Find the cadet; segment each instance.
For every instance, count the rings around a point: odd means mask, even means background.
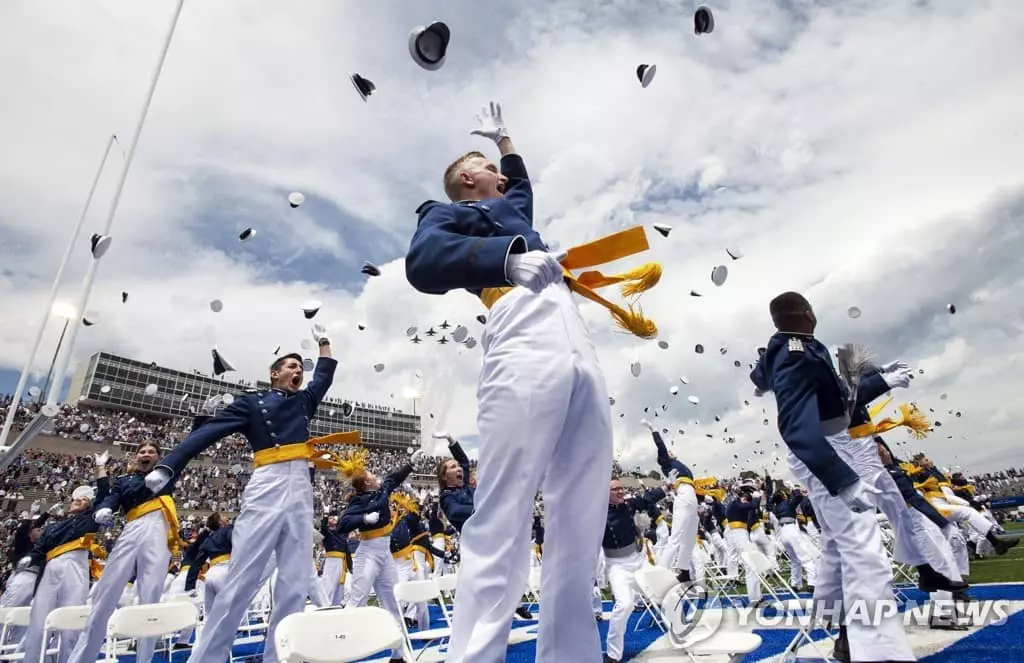
[[[817,321],[809,302],[799,293],[786,292],[773,299],[769,308],[776,330],[750,376],[759,393],[773,391],[778,405],[778,431],[789,450],[789,466],[796,479],[806,486],[822,529],[822,555],[814,596],[817,605],[833,609],[833,616],[838,618],[836,607],[859,605],[860,613],[875,617],[877,601],[894,601],[891,573],[875,514],[876,488],[861,480],[854,468],[856,451],[863,445],[852,444],[848,429],[854,404],[850,398],[850,387],[837,375],[827,348],[813,336]],[[843,660],[915,661],[898,614],[876,620],[844,618],[834,656]]]
[[[254,471],[244,491],[241,512],[235,520],[231,544],[237,552],[231,557],[224,586],[206,617],[202,636],[191,657],[197,663],[227,660],[240,622],[260,587],[259,582],[273,552],[280,563],[263,659],[269,663],[277,660],[274,636],[277,624],[287,615],[302,611],[310,586],[309,562],[313,551],[313,488],[307,463],[316,453],[309,441],[309,423],[331,385],[337,362],[331,357],[330,342],[314,330],[313,335],[321,350],[310,384],[302,391],[303,371],[301,354],[290,354],[279,358],[270,365],[270,389],[240,395],[216,416],[192,432],[145,479],[155,490],[179,475],[187,463],[224,436],[240,432],[248,439],[254,454]]]

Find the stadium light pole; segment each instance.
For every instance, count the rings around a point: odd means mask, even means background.
[[[116,135],[111,135],[108,141],[77,223],[72,232],[52,285],[50,297],[39,325],[33,345],[27,357],[12,398],[12,404],[7,413],[0,435],[0,446],[5,445],[19,404],[33,364],[38,353],[45,330],[53,312],[60,283],[89,210],[102,173],[114,142],[117,140]]]
[[[176,7],[164,40],[163,46],[151,78],[148,92],[140,113],[126,156],[124,166],[117,184],[101,235],[108,236],[121,199],[125,184],[148,113],[185,0],[177,0]],[[75,324],[57,361],[53,382],[50,387],[43,413],[52,416],[56,413],[56,405],[81,324]],[[93,257],[88,267],[77,306],[77,311],[84,312],[92,289],[100,260]]]

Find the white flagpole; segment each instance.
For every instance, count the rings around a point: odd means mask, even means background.
[[[129,146],[123,170],[119,179],[101,235],[108,235],[118,208],[122,193],[162,70],[185,0],[177,0],[177,4],[150,82],[150,86]],[[54,379],[47,396],[44,413],[56,413],[56,405],[81,324],[74,325],[61,353],[54,372]],[[87,270],[77,308],[79,315],[84,312],[93,286],[99,263],[98,259],[93,258]]]
[[[0,446],[5,445],[32,366],[38,353],[42,338],[50,320],[54,303],[58,294],[59,286],[86,217],[113,144],[117,140],[114,134],[109,139],[93,181],[79,219],[71,234],[63,257],[59,265],[44,314],[41,319],[34,343],[26,359],[0,434]],[[79,318],[82,312],[78,311],[74,314]],[[76,326],[80,322],[75,320]]]

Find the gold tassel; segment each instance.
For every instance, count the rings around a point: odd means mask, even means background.
[[[623,296],[629,298],[643,293],[657,285],[662,275],[662,267],[660,263],[651,262],[619,275],[624,282],[620,289]]]
[[[650,339],[657,336],[658,330],[654,322],[649,320],[643,316],[642,310],[639,305],[629,304],[628,310],[618,306],[614,306],[609,309],[612,316],[615,322],[618,327],[635,335],[641,338]]]
[[[923,439],[931,429],[931,425],[924,414],[916,405],[908,404],[903,404],[899,406],[902,417],[902,425],[908,427],[911,431],[910,435],[916,439]]]
[[[345,456],[339,455],[334,462],[340,477],[351,479],[361,474],[365,473],[366,463],[368,453],[366,447],[359,447],[349,451]]]

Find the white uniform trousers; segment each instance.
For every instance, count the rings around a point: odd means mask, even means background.
[[[805,579],[808,585],[815,586],[819,553],[801,532],[798,525],[794,522],[781,525],[779,535],[780,542],[790,561],[790,585],[795,589],[799,590]]]
[[[381,536],[377,538],[362,540],[353,557],[352,584],[346,591],[345,608],[361,607],[366,604],[371,588],[376,594],[378,605],[388,611],[400,622],[403,618],[394,595],[394,587],[398,580],[397,566],[390,552],[390,536]],[[400,655],[399,650],[394,650],[392,656]]]
[[[949,520],[969,527],[982,537],[986,536],[993,526],[981,513],[970,507],[951,503],[943,498],[929,496],[928,501],[944,516]]]
[[[46,618],[52,610],[62,607],[85,605],[89,590],[89,550],[75,550],[63,554],[47,562],[39,585],[32,603],[29,626],[26,631],[23,647],[25,661],[39,661],[41,653],[45,644],[42,640]],[[68,658],[80,635],[77,631],[61,632],[61,645],[58,661],[64,663]]]
[[[446,562],[441,557],[435,556],[434,561],[433,577],[437,577],[441,575],[449,574],[453,572],[452,565]],[[439,550],[446,550],[446,537],[442,534],[436,534],[431,537],[433,547]]]
[[[333,606],[342,605],[344,594],[344,587],[343,583],[347,571],[345,558],[339,557],[327,556],[324,561],[323,570],[320,579],[321,584],[328,601],[328,605]]]
[[[577,305],[566,285],[558,282],[536,294],[517,286],[491,307],[483,339],[484,355],[478,390],[479,459],[475,511],[465,525],[461,539],[461,562],[447,663],[503,663],[511,625],[508,617],[518,606],[527,571],[521,563],[531,542],[530,523],[536,491],[542,489],[546,529],[536,661],[540,663],[590,663],[600,659],[600,639],[591,608],[593,578],[607,514],[607,487],[612,461],[612,438],[607,390],[597,355]]]
[[[126,524],[111,551],[99,580],[91,590],[92,606],[86,626],[69,659],[73,663],[94,663],[102,647],[109,618],[122,600],[128,582],[135,573],[134,591],[141,605],[160,602],[170,555],[167,545],[168,526],[161,509],[142,516]],[[143,638],[137,640],[136,659],[138,663],[151,663],[156,639]]]
[[[806,487],[821,529],[822,555],[813,599],[827,611],[839,605],[849,606],[860,603],[867,607],[868,614],[874,615],[876,601],[895,601],[891,586],[893,579],[887,556],[882,543],[879,525],[873,512],[854,513],[841,498],[831,495],[820,481],[790,452],[788,458],[792,474]],[[848,620],[847,632],[852,660],[875,661],[916,661],[907,639],[899,613],[872,621],[858,619]],[[846,431],[826,438],[841,458],[859,475],[875,462],[880,463],[876,445],[872,438],[851,439]],[[830,616],[837,622],[840,615],[834,613]]]
[[[310,590],[310,561],[312,557],[313,495],[306,460],[295,460],[256,467],[244,491],[241,512],[235,521],[232,536],[232,556],[228,563],[227,578],[206,616],[202,637],[191,657],[192,663],[221,663],[228,658],[238,628],[257,592],[272,554],[287,563],[277,565],[277,576],[263,660],[269,663],[277,662],[274,638],[277,625],[284,617],[304,609],[306,597]]]
[[[322,608],[329,607],[332,605],[327,593],[326,589],[322,582],[320,577],[317,572],[315,560],[311,564],[309,579],[308,597],[311,602],[318,607]]]
[[[759,524],[752,529],[748,530],[749,537],[756,550],[762,553],[771,563],[773,567],[777,567],[777,558],[773,544],[769,537],[765,533],[763,524]]]
[[[728,527],[725,532],[725,540],[735,554],[736,558],[743,567],[745,574],[745,584],[749,603],[754,604],[762,599],[760,578],[753,567],[742,561],[741,553],[755,550],[756,546],[750,541],[749,534],[745,526],[736,528]]]
[[[696,542],[699,519],[697,509],[697,500],[693,485],[682,482],[674,491],[672,521],[669,538],[661,558],[661,565],[672,570],[691,570],[691,560],[694,546]]]
[[[172,581],[169,587],[165,591],[165,595],[170,596],[186,593],[185,586],[189,569],[186,568],[178,573]],[[195,627],[189,627],[179,632],[175,639],[175,644],[187,644],[191,642],[192,637],[195,632]],[[197,578],[194,590],[199,597],[205,597],[205,581]]]
[[[658,523],[656,527],[656,536],[657,540],[654,547],[654,552],[657,563],[671,569],[670,565],[665,562],[664,553],[668,545],[668,541],[671,534],[670,527],[663,517]]]
[[[203,604],[204,614],[210,615],[217,597],[223,591],[228,575],[230,559],[214,565],[210,566],[206,573],[205,588],[203,599]],[[204,625],[204,635],[206,633]]]
[[[708,540],[713,550],[715,561],[718,565],[725,565],[729,557],[725,542],[720,532],[716,530],[711,531],[708,535],[709,539]]]
[[[425,579],[424,569],[425,560],[418,560],[410,557],[406,559],[395,559],[395,563],[398,581],[403,582]],[[429,628],[429,609],[427,603],[399,603],[399,608],[402,612],[402,618],[416,620],[419,629],[424,630]]]
[[[969,575],[969,557],[967,544],[962,530],[956,523],[952,522],[941,530],[948,543],[952,552],[955,563],[961,575]]]
[[[624,639],[629,617],[633,613],[636,597],[633,589],[635,572],[643,567],[648,562],[641,551],[624,558],[607,558],[606,563],[608,578],[614,600],[614,604],[609,621],[606,643],[606,653],[608,657],[618,660],[623,658]]]
[[[895,543],[893,547],[893,558],[901,564],[917,567],[925,563],[926,555],[918,544],[922,542],[914,533],[914,518],[908,513],[914,509],[907,505],[894,480],[881,463],[873,438],[868,437],[852,441],[854,445],[856,463],[853,467],[864,481],[878,489],[881,494],[875,496],[876,504],[889,521],[895,534]],[[861,443],[863,439],[871,445]]]
[[[38,576],[37,572],[21,571],[14,571],[8,579],[4,593],[0,597],[0,607],[24,607],[29,605],[32,601]],[[10,627],[7,633],[7,643],[14,644],[20,641],[25,631],[25,627]]]
[[[729,535],[730,529],[727,525],[722,536],[725,552],[726,577],[730,579],[737,579],[740,562],[741,562],[740,553],[735,544],[734,539]],[[744,533],[744,539],[749,540],[748,536]]]

